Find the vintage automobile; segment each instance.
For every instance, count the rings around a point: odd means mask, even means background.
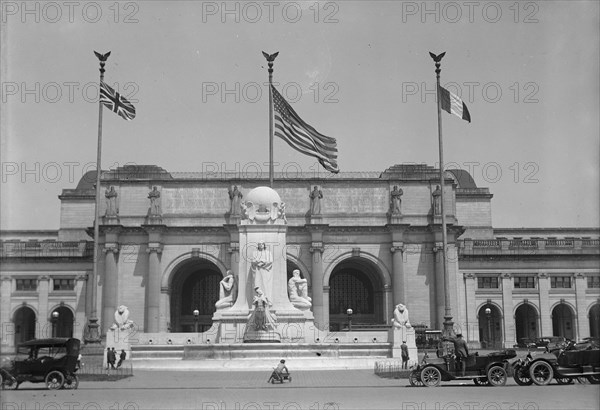
[[[48,389],[77,389],[80,380],[76,374],[80,347],[80,340],[72,338],[52,338],[50,339],[37,339],[28,341],[18,345],[16,357],[6,366],[0,367],[0,385],[2,389],[17,389],[24,381],[36,383],[44,382]]]
[[[512,347],[517,348],[536,348],[537,346],[536,341],[532,339],[526,338],[521,338],[517,341],[519,342]]]
[[[483,386],[488,385],[497,386],[501,386],[505,385],[507,378],[507,372],[508,360],[516,357],[516,352],[512,349],[508,349],[502,351],[490,353],[481,357],[477,354],[471,355],[466,359],[466,365],[465,376],[462,376],[459,363],[454,354],[448,354],[441,357],[430,358],[426,355],[418,366],[413,369],[409,376],[409,383],[414,386],[421,386],[434,387],[439,385],[441,381],[460,380],[472,380],[477,385]]]
[[[594,347],[588,344],[584,345],[568,342],[559,348],[553,349],[544,353],[534,356],[530,353],[523,359],[519,359],[514,365],[514,377],[516,382],[520,385],[529,385],[533,383],[540,385],[548,385],[553,378],[560,384],[567,384],[572,383],[574,379],[586,378],[590,383],[595,384],[600,383],[600,349]]]

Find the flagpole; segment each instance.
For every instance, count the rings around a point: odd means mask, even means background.
[[[97,315],[97,288],[96,284],[98,276],[99,232],[100,211],[99,206],[101,194],[101,188],[100,184],[101,174],[101,159],[102,137],[102,129],[103,105],[99,100],[98,140],[97,138],[96,185],[94,231],[94,243],[93,264],[91,301],[91,309],[88,326],[89,333],[86,342],[91,343],[100,343],[99,327]],[[95,53],[99,60],[100,68],[100,84],[104,81],[105,64],[110,52],[103,55]]]
[[[278,54],[278,52],[270,55],[264,52],[263,51],[263,55],[267,60],[268,64],[269,84],[269,186],[273,188],[273,142],[274,136],[273,127],[273,100],[272,89],[273,63]]]
[[[450,297],[448,271],[447,252],[447,243],[446,216],[444,208],[444,190],[445,192],[444,175],[443,146],[442,131],[441,101],[440,88],[441,59],[445,56],[445,52],[437,56],[431,53],[430,54],[435,63],[436,71],[435,69],[437,86],[437,104],[438,126],[439,160],[439,174],[441,194],[440,199],[440,207],[442,223],[442,233],[443,251],[442,249],[443,263],[444,291],[444,336],[453,336],[453,326],[451,309],[450,304]]]

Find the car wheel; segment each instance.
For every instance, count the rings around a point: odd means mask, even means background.
[[[513,377],[516,383],[521,386],[528,386],[534,383],[533,382],[533,381],[526,370],[522,368],[521,368],[517,370],[516,370]]]
[[[12,378],[6,378],[0,374],[0,386],[2,390],[16,390],[18,387],[19,383],[15,380]]]
[[[63,387],[65,389],[77,389],[79,384],[79,379],[77,375],[66,376],[65,381]]]
[[[490,368],[487,373],[487,378],[492,386],[505,386],[507,379],[507,375],[505,369],[501,366],[495,365]]]
[[[419,372],[417,371],[412,371],[409,376],[409,382],[411,386],[416,387],[421,387],[424,385],[423,384],[419,378]]]
[[[556,380],[558,384],[562,385],[573,384],[573,379],[568,377],[556,377],[555,380]]]
[[[65,378],[62,372],[55,370],[50,372],[46,375],[45,381],[47,388],[51,390],[56,390],[60,389],[63,385],[65,381]]]
[[[600,375],[589,375],[591,376],[587,376],[588,381],[592,384],[600,384]]]
[[[477,378],[473,379],[475,385],[480,386],[488,386],[490,383],[487,377],[479,377],[481,378]]]
[[[545,385],[549,384],[553,377],[553,369],[551,365],[545,361],[541,360],[536,362],[531,365],[529,372],[531,378],[535,384],[540,385]]]
[[[436,387],[440,384],[441,380],[441,373],[436,367],[430,366],[424,368],[421,372],[421,376],[420,378],[422,383],[427,387]]]

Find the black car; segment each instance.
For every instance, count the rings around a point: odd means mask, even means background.
[[[10,365],[0,368],[0,385],[2,389],[17,389],[20,384],[26,381],[36,383],[44,382],[48,389],[58,389],[63,388],[74,389],[78,387],[79,381],[76,374],[80,347],[80,340],[72,338],[33,339],[18,345],[16,357],[11,361]]]
[[[514,374],[515,381],[521,385],[529,385],[534,383],[538,385],[548,385],[553,378],[560,384],[567,384],[572,383],[574,379],[584,377],[588,379],[591,384],[600,384],[600,350],[592,344],[578,344],[572,343],[566,343],[561,347],[539,355],[533,356],[529,353],[524,359],[521,359],[515,363]]]
[[[410,384],[414,386],[421,386],[434,387],[439,385],[441,381],[460,380],[472,380],[476,385],[485,386],[501,386],[505,385],[507,378],[507,372],[508,360],[516,357],[516,352],[512,349],[508,349],[502,351],[490,353],[481,357],[477,354],[469,356],[466,360],[466,368],[465,375],[462,376],[459,363],[454,354],[450,354],[440,357],[430,358],[426,355],[420,364],[413,369],[409,377]]]

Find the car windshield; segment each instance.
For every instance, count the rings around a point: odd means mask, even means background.
[[[56,359],[62,358],[62,357],[66,356],[67,352],[65,346],[46,346],[42,347],[39,347],[37,351],[37,358],[46,357],[50,357]]]
[[[33,350],[29,347],[18,347],[17,352],[15,359],[15,360],[20,361],[27,360],[28,358],[32,358],[32,356]]]

